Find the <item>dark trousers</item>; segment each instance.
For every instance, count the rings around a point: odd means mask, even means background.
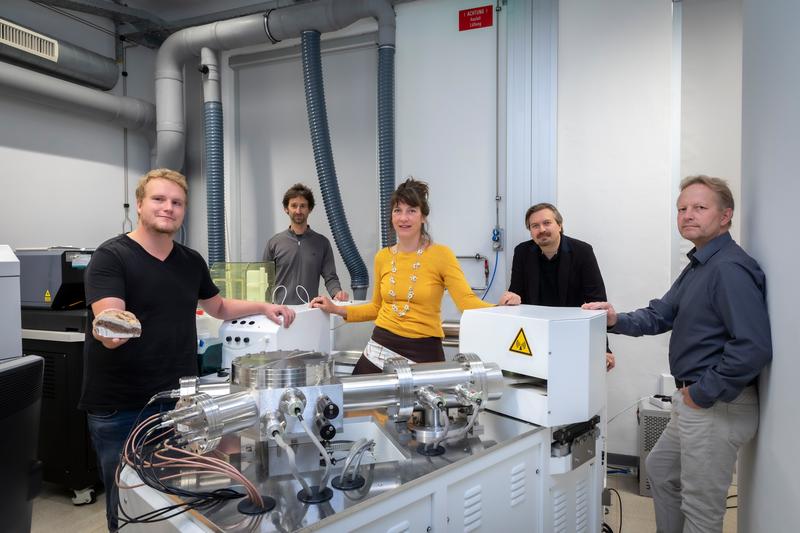
[[[440,362],[445,360],[445,356],[442,343],[442,339],[438,337],[408,338],[397,335],[376,325],[370,338],[384,347],[417,363]],[[362,355],[354,368],[353,375],[377,373],[381,373],[382,369],[374,364]]]
[[[96,453],[103,483],[105,488],[107,524],[109,531],[116,531],[118,527],[118,515],[119,495],[116,483],[116,471],[120,461],[120,457],[124,443],[138,417],[140,421],[162,410],[162,405],[151,405],[143,413],[140,409],[128,410],[92,410],[87,412],[88,427]]]

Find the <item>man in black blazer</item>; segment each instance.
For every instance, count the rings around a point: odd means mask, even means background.
[[[555,206],[549,203],[539,203],[529,208],[525,217],[525,223],[531,234],[532,240],[519,244],[514,251],[511,280],[508,292],[504,293],[500,300],[499,305],[512,305],[525,304],[564,307],[579,307],[588,302],[605,301],[606,291],[596,258],[590,245],[582,241],[563,235],[563,218]],[[613,368],[615,359],[607,345],[607,369]]]

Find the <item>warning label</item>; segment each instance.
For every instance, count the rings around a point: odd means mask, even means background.
[[[51,301],[51,294],[49,290],[46,290],[45,294],[44,295],[44,301],[48,303],[52,302]]]
[[[532,356],[532,352],[523,329],[521,327],[509,349],[512,353],[513,352],[529,356]]]

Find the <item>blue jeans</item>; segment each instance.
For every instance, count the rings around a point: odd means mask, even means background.
[[[119,494],[115,478],[123,446],[138,417],[140,422],[150,416],[161,411],[169,409],[168,405],[155,404],[150,406],[143,412],[139,409],[127,410],[91,410],[87,412],[88,427],[96,453],[103,483],[105,487],[107,524],[109,531],[118,531],[118,516]]]

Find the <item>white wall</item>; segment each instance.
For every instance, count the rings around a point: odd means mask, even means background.
[[[458,10],[473,7],[459,0],[423,0],[397,6],[398,37],[397,42],[397,179],[410,175],[429,181],[431,210],[429,221],[434,240],[447,245],[458,255],[480,254],[490,258],[490,266],[494,268],[495,256],[491,248],[491,232],[495,225],[496,135],[496,95],[497,23],[490,27],[458,32]],[[494,284],[485,300],[496,301],[506,286],[504,256],[501,252]],[[472,286],[483,286],[483,266],[469,259],[460,262]],[[459,313],[447,297],[443,305],[443,319],[458,319]]]
[[[620,312],[645,306],[650,298],[661,296],[670,286],[671,183],[670,178],[670,98],[671,2],[659,0],[616,0],[600,3],[566,0],[559,3],[558,102],[558,205],[564,217],[565,233],[593,244],[610,300]],[[608,412],[611,417],[635,403],[640,397],[656,393],[657,375],[668,368],[666,335],[636,339],[613,335],[609,337],[618,365],[608,376]],[[637,455],[635,409],[629,410],[608,426],[608,452]]]
[[[288,228],[289,220],[282,207],[283,194],[293,183],[302,182],[315,192],[316,206],[309,219],[312,229],[328,237],[335,248],[320,190],[309,133],[301,60],[298,55],[283,58],[251,62],[235,69],[234,86],[227,89],[236,93],[236,108],[226,110],[235,114],[235,126],[225,134],[233,145],[231,168],[235,174],[231,197],[232,260],[260,261],[267,241],[273,235]],[[344,208],[354,240],[367,267],[371,269],[372,259],[378,248],[376,129],[377,50],[375,45],[364,45],[323,54],[322,64],[329,125],[334,158]],[[350,276],[336,251],[338,273],[344,289],[350,292]]]
[[[108,123],[96,121],[89,117],[55,109],[0,92],[0,184],[3,192],[0,196],[0,241],[15,247],[58,245],[95,246],[122,230],[124,211],[123,129]],[[22,0],[10,0],[3,3],[3,15],[17,22],[113,58],[114,42],[112,37]],[[129,53],[129,95],[152,99],[152,52],[133,48]],[[132,205],[131,218],[136,221],[133,194],[136,180],[149,166],[149,147],[141,135],[131,133],[129,137],[129,201]],[[105,19],[83,15],[82,16],[113,31],[113,25]],[[112,92],[121,95],[122,86],[119,82]]]
[[[761,406],[759,432],[755,440],[745,451],[740,462],[739,487],[739,527],[742,532],[797,531],[800,495],[800,470],[794,453],[800,434],[797,419],[796,391],[800,367],[800,331],[797,326],[796,309],[800,293],[796,279],[798,252],[795,216],[800,189],[796,171],[800,163],[800,106],[797,96],[800,92],[800,72],[797,61],[800,51],[796,22],[800,17],[800,3],[788,0],[765,2],[745,0],[743,4],[744,36],[743,54],[742,159],[742,197],[745,209],[742,223],[746,246],[765,271],[768,284],[768,302],[773,336],[773,363],[762,375],[759,385]]]
[[[740,202],[741,158],[742,17],[741,12],[741,0],[682,0],[682,67],[680,176],[703,174],[727,178],[734,196],[736,206],[731,233],[740,242],[740,226],[742,211]],[[681,239],[676,229],[673,235],[683,245],[679,247],[681,269],[689,260],[683,255],[691,249],[691,243]],[[673,187],[673,195],[677,201],[677,187]]]
[[[396,174],[399,180],[411,174],[430,183],[430,228],[435,240],[451,247],[457,255],[483,254],[494,260],[490,239],[494,225],[496,114],[495,105],[496,27],[458,32],[458,10],[465,8],[460,0],[422,0],[397,5],[396,98]],[[226,77],[223,90],[233,105],[226,108],[226,141],[233,150],[228,164],[231,186],[230,203],[231,260],[260,260],[267,238],[289,225],[280,203],[284,191],[297,180],[307,183],[315,192],[317,206],[310,220],[312,227],[332,239],[319,190],[308,131],[300,58],[266,61],[256,60],[238,67]],[[370,272],[379,246],[376,131],[377,51],[374,45],[322,54],[329,125],[341,194],[354,240]],[[362,22],[335,34],[323,36],[323,42],[343,36],[374,34],[375,22]],[[484,283],[483,266],[472,259],[461,262],[470,282],[476,287]],[[487,298],[496,300],[506,285],[502,253],[494,288]],[[245,54],[269,53],[280,47],[264,46],[225,54],[225,63]],[[205,229],[192,221],[190,243],[199,249],[204,249]],[[349,291],[349,275],[336,251],[338,276]],[[444,318],[458,318],[451,302],[444,306]],[[199,164],[190,152],[189,167],[196,176]],[[289,47],[297,43],[287,41],[280,46]]]

